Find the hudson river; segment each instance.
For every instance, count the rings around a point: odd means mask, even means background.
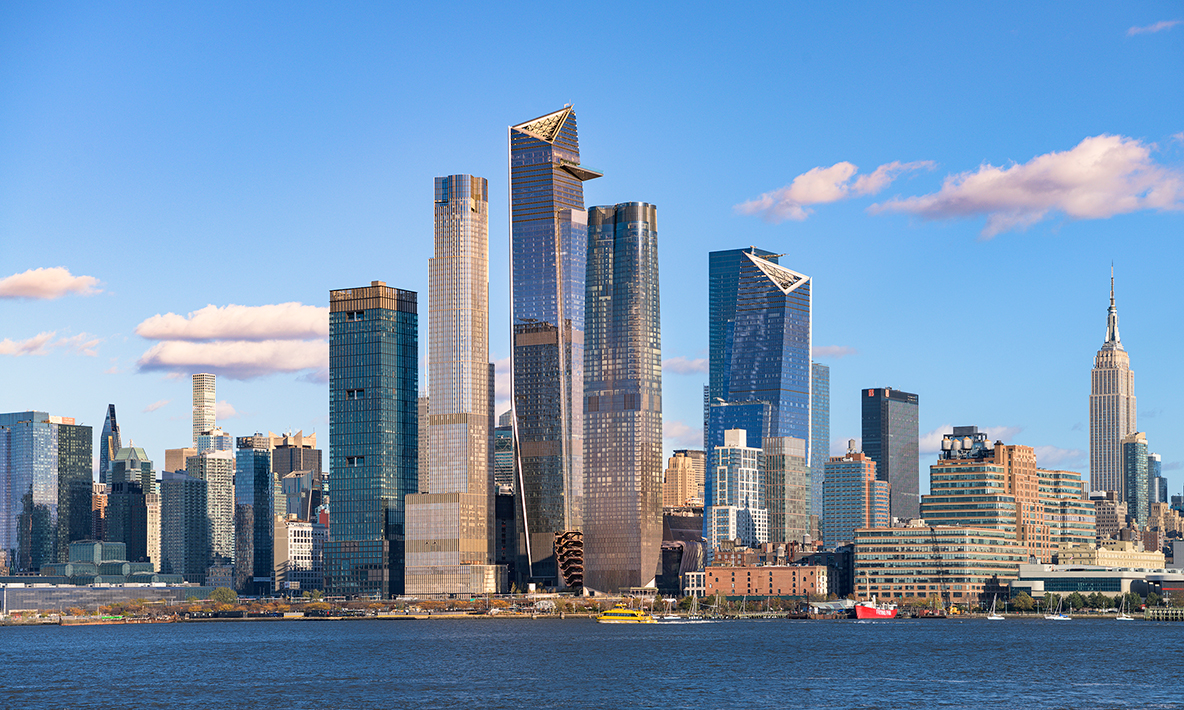
[[[496,619],[238,622],[74,627],[0,627],[0,707],[7,708],[644,708],[997,708],[1183,708],[1184,623],[1076,619],[1067,622],[1035,620],[910,620],[854,622],[772,620],[626,626],[600,625],[588,620],[500,620]]]

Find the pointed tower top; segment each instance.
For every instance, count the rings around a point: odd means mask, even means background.
[[[1114,346],[1121,349],[1121,345],[1118,327],[1118,318],[1114,294],[1114,267],[1112,262],[1111,271],[1111,278],[1110,301],[1107,320],[1107,334],[1105,344]]]

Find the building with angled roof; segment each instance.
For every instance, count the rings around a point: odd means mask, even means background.
[[[512,394],[521,509],[526,513],[519,518],[520,563],[515,567],[522,580],[530,578],[549,585],[560,582],[554,548],[556,535],[583,529],[584,461],[583,395],[585,274],[588,236],[588,218],[583,199],[583,183],[602,174],[581,164],[575,110],[569,106],[509,128],[512,322]]]
[[[1112,268],[1106,339],[1097,354],[1091,376],[1090,413],[1090,485],[1093,491],[1116,491],[1129,505],[1135,502],[1127,499],[1124,485],[1122,439],[1137,431],[1137,414],[1133,372],[1130,368],[1130,358],[1121,343],[1118,327],[1118,318],[1114,294],[1114,277]]]
[[[104,484],[108,483],[109,467],[117,452],[122,448],[121,443],[119,426],[117,422],[115,404],[109,404],[107,410],[99,442],[99,482]]]

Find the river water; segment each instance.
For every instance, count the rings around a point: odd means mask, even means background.
[[[756,620],[645,625],[601,625],[589,620],[474,619],[236,622],[77,627],[0,627],[0,708],[589,708],[1183,708],[1184,623],[1078,619],[1069,622],[960,620],[828,621]]]

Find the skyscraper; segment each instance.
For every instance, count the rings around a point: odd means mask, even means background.
[[[215,429],[216,425],[216,375],[207,373],[192,374],[192,428],[193,442],[197,442],[200,434]]]
[[[418,417],[418,439],[423,444],[419,447],[418,456],[418,492],[427,492],[430,488],[429,482],[430,474],[430,456],[431,452],[430,439],[430,399],[428,395],[418,397],[417,409]]]
[[[1115,491],[1124,496],[1122,439],[1137,430],[1136,400],[1129,356],[1121,344],[1118,327],[1118,318],[1114,295],[1114,277],[1112,268],[1106,339],[1097,354],[1091,376],[1090,415],[1090,484],[1093,491]]]
[[[286,517],[286,502],[279,493],[279,478],[273,467],[270,439],[259,434],[252,437],[238,437],[235,458],[234,500],[236,588],[240,593],[263,597],[273,591],[273,569],[274,535],[277,519]]]
[[[99,448],[99,482],[104,484],[108,483],[109,469],[110,463],[114,458],[115,454],[121,447],[120,432],[116,417],[115,405],[109,403],[101,434]]]
[[[162,473],[160,484],[161,528],[161,558],[160,569],[161,573],[182,575],[186,582],[204,583],[207,567],[210,561],[209,536],[210,532],[207,514],[206,482],[183,471],[166,471]]]
[[[1156,453],[1149,453],[1147,462],[1149,487],[1149,501],[1152,503],[1169,503],[1167,491],[1167,482],[1166,478],[1162,476],[1162,459],[1160,455]]]
[[[853,439],[845,456],[829,457],[826,467],[824,487],[823,528],[823,540],[828,550],[854,541],[856,529],[865,528],[886,527],[890,524],[888,483],[878,477],[876,472],[877,464],[868,455],[854,451]]]
[[[1148,463],[1148,447],[1146,435],[1142,432],[1133,432],[1122,439],[1121,443],[1123,455],[1123,494],[1128,506],[1129,515],[1141,526],[1146,526],[1150,511]]]
[[[490,450],[488,252],[488,180],[466,174],[435,178],[435,232],[434,255],[429,261],[429,343],[428,347],[431,469],[424,489],[406,498],[406,592],[413,595],[494,593],[506,590],[505,569],[493,565],[494,494]]]
[[[830,422],[830,367],[814,361],[811,365],[810,437],[809,458],[810,475],[809,508],[807,515],[821,516],[825,470],[825,464],[829,456]]]
[[[656,207],[646,203],[634,202],[592,208],[588,215],[584,373],[585,510],[583,584],[589,589],[610,591],[650,585],[659,572],[662,536],[662,426],[661,341]]]
[[[0,414],[0,551],[5,551],[10,567],[17,572],[39,572],[41,565],[67,561],[69,542],[89,537],[91,526],[91,499],[93,432],[91,427],[76,424],[74,418],[53,416],[45,412],[30,411]]]
[[[330,291],[330,481],[332,500],[330,512],[330,540],[325,547],[326,589],[332,594],[395,596],[404,592],[405,497],[418,489],[418,322],[416,293],[388,287],[379,280],[367,287]]]
[[[765,495],[766,490],[761,449],[749,447],[745,430],[731,429],[724,432],[724,439],[720,446],[715,447],[711,463],[712,503],[704,509],[704,526],[709,552],[718,548],[722,542],[739,538],[745,546],[754,546],[769,541],[768,518]]]
[[[186,472],[190,476],[203,480],[206,484],[206,511],[209,533],[209,548],[212,564],[217,564],[220,560],[233,561],[236,555],[235,540],[235,483],[236,463],[234,453],[230,451],[207,451],[188,458]]]
[[[753,247],[747,249],[738,249],[709,252],[709,382],[706,394],[708,406],[718,400],[728,398],[728,378],[730,369],[732,345],[738,291],[742,269],[749,261],[745,254],[752,253],[774,264],[778,263],[779,255]],[[705,418],[703,431],[707,432],[707,422]]]
[[[523,563],[516,566],[521,576],[551,583],[559,581],[553,542],[557,534],[583,529],[583,409],[584,313],[587,224],[582,182],[603,175],[581,165],[575,112],[570,106],[509,128],[513,372],[511,381],[521,510],[519,540]]]
[[[791,437],[769,437],[763,441],[763,462],[766,491],[766,503],[769,513],[769,542],[803,542],[809,531],[811,489],[810,485],[811,471],[806,458],[806,444],[804,440]]]
[[[862,452],[875,462],[877,475],[880,480],[888,482],[890,490],[890,516],[902,519],[917,518],[920,510],[919,483],[919,427],[918,408],[919,400],[918,395],[888,388],[862,390]]]

